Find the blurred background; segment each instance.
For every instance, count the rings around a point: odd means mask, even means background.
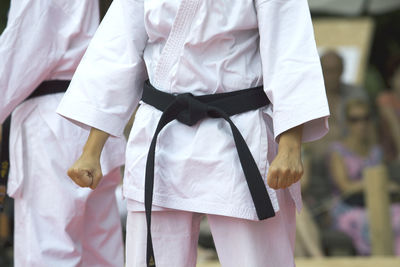
[[[308,0],[312,14],[316,40],[320,56],[331,113],[329,134],[323,140],[303,145],[303,160],[305,172],[302,182],[304,208],[297,218],[297,239],[295,252],[298,266],[334,266],[338,267],[355,266],[400,266],[400,0]],[[0,213],[0,266],[12,266],[12,238],[13,222],[12,200],[8,199],[5,211]],[[199,254],[199,266],[219,266],[212,239],[205,220],[201,230]],[[5,29],[9,0],[1,0],[0,5],[0,33]],[[112,0],[100,0],[103,16]],[[124,220],[125,213],[121,212],[121,219]]]

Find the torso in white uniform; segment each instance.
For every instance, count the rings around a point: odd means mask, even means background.
[[[263,85],[271,104],[265,108],[233,116],[232,120],[242,133],[265,181],[269,163],[276,153],[276,141],[281,133],[297,125],[304,124],[303,142],[321,138],[328,131],[327,118],[329,113],[318,55],[316,49],[310,16],[306,0],[244,0],[240,1],[190,0],[115,0],[89,47],[68,91],[58,109],[59,113],[81,124],[96,127],[113,135],[121,135],[123,126],[140,100],[144,80],[149,78],[152,84],[159,89],[171,93],[190,92],[195,95],[200,95],[227,92]],[[228,123],[221,119],[207,119],[191,127],[173,121],[163,129],[158,139],[155,164],[155,182],[153,205],[163,207],[223,215],[249,219],[257,219],[253,203],[241,167]],[[130,210],[143,210],[143,205],[136,203],[143,202],[145,164],[150,141],[162,112],[144,103],[139,109],[128,141],[124,187],[124,194],[130,201]],[[294,184],[290,189],[297,207],[301,208],[300,184]],[[274,190],[267,188],[275,211],[280,209]]]
[[[60,163],[69,164],[76,159],[81,151],[84,141],[77,143],[77,138],[82,135],[82,140],[88,135],[81,131],[74,131],[73,127],[66,128],[62,118],[54,112],[63,94],[48,95],[39,97],[23,102],[42,81],[49,80],[70,80],[98,26],[99,20],[99,10],[98,1],[68,0],[21,0],[11,2],[7,26],[0,38],[0,122],[1,124],[12,111],[12,117],[10,141],[10,159],[11,165],[8,192],[11,196],[16,196],[24,178],[24,167],[29,163],[24,156],[24,142],[57,142],[70,152],[63,155],[49,155],[49,151],[30,151],[40,157],[56,157]],[[106,174],[114,168],[123,164],[125,143],[123,139],[113,140],[107,145],[106,152],[110,156],[102,157],[103,171]],[[52,131],[54,134],[52,139],[35,140],[30,136],[24,136],[21,125],[28,119],[45,121],[49,128],[42,131]],[[32,116],[34,110],[38,111],[41,116]]]

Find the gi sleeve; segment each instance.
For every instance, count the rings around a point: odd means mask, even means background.
[[[260,41],[260,52],[262,61],[264,89],[272,104],[272,113],[274,136],[276,141],[282,132],[299,125],[304,124],[303,133],[303,142],[316,140],[324,136],[328,130],[328,120],[329,113],[320,61],[316,47],[309,8],[306,0],[255,0],[259,27]]]
[[[74,34],[66,21],[72,20],[71,16],[64,9],[59,7],[54,1],[48,0],[22,0],[12,2],[6,29],[3,32],[0,37],[0,123],[2,123],[13,110],[19,104],[44,80],[48,77],[63,55],[68,48],[68,37]]]
[[[144,7],[143,0],[114,0],[91,42],[72,79],[71,84],[58,107],[57,112],[82,127],[94,127],[115,136],[122,136],[123,130],[131,115],[141,99],[143,83],[147,76],[145,65],[143,59],[143,53],[147,40],[147,36],[144,25]]]

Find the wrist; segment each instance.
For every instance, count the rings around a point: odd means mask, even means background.
[[[297,152],[301,153],[302,136],[303,126],[301,125],[296,127],[295,127],[288,130],[284,132],[280,135],[279,141],[278,152],[281,151]]]
[[[83,149],[83,155],[90,157],[100,158],[104,145],[108,138],[109,137],[108,133],[102,131],[95,128],[92,128],[86,143]]]
[[[301,145],[295,144],[289,144],[291,145],[284,143],[280,143],[278,147],[278,154],[282,154],[283,155],[285,154],[295,156],[301,156]]]
[[[95,158],[100,158],[102,150],[102,148],[98,147],[87,146],[89,145],[87,144],[83,147],[82,156],[86,157]]]

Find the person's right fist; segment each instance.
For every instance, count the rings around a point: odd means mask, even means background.
[[[82,156],[68,169],[68,175],[75,183],[81,187],[88,187],[94,190],[100,182],[102,177],[102,173],[100,164],[99,160],[95,159],[86,159]]]

